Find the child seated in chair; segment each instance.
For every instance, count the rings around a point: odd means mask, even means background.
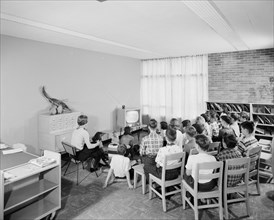
[[[132,190],[133,186],[130,181],[130,175],[129,171],[131,168],[130,162],[129,158],[124,156],[126,153],[127,147],[124,145],[119,145],[117,149],[118,154],[113,156],[110,163],[110,168],[106,179],[103,188],[106,188],[108,184],[110,184],[114,182],[117,178],[121,179],[126,177],[127,182],[128,184],[128,188]]]
[[[186,166],[186,170],[184,178],[189,185],[193,187],[194,187],[195,175],[197,164],[200,164],[208,162],[215,162],[216,160],[214,156],[210,155],[207,153],[209,146],[210,141],[209,140],[207,136],[203,134],[197,134],[195,138],[197,143],[196,147],[199,153],[195,155],[190,155],[187,162]],[[213,189],[216,185],[216,181],[213,179],[210,179],[206,180],[199,180],[198,185],[198,190],[201,191],[209,191]],[[213,173],[213,169],[205,170],[200,170],[201,175],[202,174],[209,174]]]
[[[95,143],[99,142],[99,146],[98,146],[94,149],[97,149],[100,153],[101,160],[102,160],[104,164],[101,164],[107,166],[108,167],[109,167],[108,160],[108,159],[105,152],[104,151],[103,149],[102,136],[105,134],[101,132],[96,132],[94,136],[93,135],[91,143]],[[101,163],[99,161],[99,166]]]

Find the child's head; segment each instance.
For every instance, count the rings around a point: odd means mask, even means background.
[[[125,144],[120,144],[117,149],[117,153],[121,155],[125,155],[126,153],[127,148]]]
[[[219,118],[221,118],[221,124],[226,127],[227,126],[231,124],[231,117],[227,115],[223,115]]]
[[[157,121],[154,119],[150,119],[149,124],[149,128],[153,130],[156,130],[157,126]]]
[[[201,116],[197,116],[195,122],[197,124],[205,124],[205,119]]]
[[[204,124],[198,124],[196,123],[192,125],[196,130],[197,134],[202,134],[204,132],[205,128]]]
[[[78,125],[81,126],[87,124],[88,120],[88,117],[85,115],[80,115],[77,120]]]
[[[245,111],[242,111],[240,114],[240,122],[242,122],[250,120],[249,115],[249,113]]]
[[[167,122],[166,121],[162,121],[161,120],[160,125],[161,130],[167,130],[168,126]]]
[[[190,126],[186,128],[186,133],[188,141],[189,140],[193,139],[194,137],[197,133],[196,129],[194,128],[196,127]]]
[[[238,121],[240,117],[237,113],[233,112],[230,114],[230,116],[233,122]]]
[[[195,139],[197,144],[201,150],[206,152],[207,151],[208,151],[209,146],[210,142],[208,137],[206,135],[202,134],[199,134],[195,136]]]
[[[174,142],[176,139],[177,134],[176,129],[175,129],[170,126],[169,126],[167,130],[166,131],[166,139],[168,143],[174,143]]]
[[[237,142],[237,141],[236,137],[232,134],[225,133],[222,140],[223,144],[224,147],[227,148],[232,149],[236,146]]]
[[[176,130],[180,128],[180,124],[178,120],[179,119],[173,118],[170,120],[170,127],[176,129]]]
[[[95,142],[99,140],[100,142],[101,140],[101,138],[103,134],[102,132],[96,132],[94,136],[92,137],[92,141],[94,141]]]
[[[241,123],[242,133],[245,135],[252,134],[254,130],[254,122],[250,121],[245,121]]]
[[[218,120],[217,115],[217,113],[213,110],[212,109],[209,113],[210,121],[212,123]]]
[[[210,121],[210,120],[207,114],[204,113],[200,115],[204,118],[205,122],[209,123]]]
[[[129,126],[126,126],[124,129],[124,135],[130,135],[131,133],[130,134],[131,130]]]

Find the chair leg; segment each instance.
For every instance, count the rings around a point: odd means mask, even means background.
[[[219,204],[219,216],[221,220],[223,219],[223,209],[222,202],[223,198],[222,200],[222,195],[220,195],[218,199],[219,201],[218,200]]]
[[[77,163],[77,186],[79,183],[79,163]]]
[[[162,184],[161,189],[162,192],[161,193],[162,199],[163,211],[166,212],[166,197],[165,196],[166,192],[164,191],[166,191],[164,186]]]
[[[65,176],[69,166],[70,166],[71,161],[69,161],[65,171],[64,173],[64,177]]]
[[[136,188],[137,184],[137,173],[134,169],[134,190]]]
[[[227,198],[227,194],[224,193],[223,195],[224,205],[224,209],[225,219],[228,219],[228,207]]]
[[[151,190],[152,184],[152,180],[153,179],[149,178],[149,199],[152,199],[152,188]]]
[[[146,179],[145,175],[142,175],[142,193],[145,194],[146,192]]]
[[[198,220],[199,218],[198,203],[198,199],[195,195],[194,197],[194,212],[195,220]]]
[[[247,215],[250,216],[250,211],[249,200],[248,189],[245,193],[246,199],[246,205],[247,211]]]
[[[185,205],[186,201],[185,202],[186,190],[185,189],[182,185],[182,202],[183,208],[185,211],[186,203]]]
[[[260,188],[259,174],[257,174],[257,180],[256,185],[258,194],[261,195]]]

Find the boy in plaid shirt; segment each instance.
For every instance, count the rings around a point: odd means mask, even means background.
[[[223,148],[222,149],[216,157],[217,160],[220,161],[225,161],[228,159],[241,158],[242,156],[240,152],[236,149],[237,140],[235,136],[232,134],[224,134],[222,141],[222,144]],[[228,181],[227,183],[228,187],[233,186],[234,186],[240,182],[242,177],[242,175],[228,175]],[[232,169],[236,169],[238,168],[237,166],[233,166]]]

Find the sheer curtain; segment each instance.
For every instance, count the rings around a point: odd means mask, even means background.
[[[142,112],[158,120],[158,121],[163,120],[169,121],[173,117],[184,119],[189,119],[191,120],[205,111],[206,107],[205,101],[208,100],[208,59],[207,55],[197,55],[199,56],[194,56],[174,58],[169,58],[150,60],[142,60],[141,81],[141,100]]]

